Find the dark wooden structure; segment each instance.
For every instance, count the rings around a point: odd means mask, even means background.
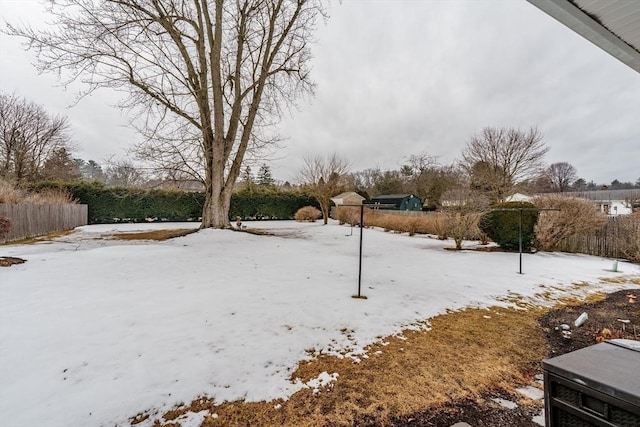
[[[390,195],[380,195],[375,197],[370,200],[363,202],[367,207],[374,209],[381,209],[407,211],[421,211],[423,206],[420,198],[412,194],[392,194]]]

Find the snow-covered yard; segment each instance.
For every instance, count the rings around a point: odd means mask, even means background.
[[[511,297],[560,296],[635,286],[600,282],[598,278],[622,276],[609,271],[612,261],[588,256],[542,253],[524,255],[524,275],[518,275],[518,254],[442,250],[453,244],[422,236],[411,237],[375,230],[364,230],[363,291],[368,300],[350,298],[357,292],[358,262],[358,230],[334,224],[284,222],[252,222],[248,226],[272,229],[277,236],[263,236],[227,231],[207,230],[165,242],[113,240],[103,236],[113,233],[158,228],[184,228],[186,224],[131,224],[82,227],[55,242],[0,247],[0,255],[27,258],[27,263],[0,269],[0,426],[72,426],[128,425],[127,418],[148,409],[160,411],[202,395],[212,396],[218,401],[240,399],[251,401],[286,397],[303,387],[313,387],[337,377],[330,372],[307,384],[288,379],[300,360],[310,357],[310,351],[320,351],[358,357],[368,344],[421,322],[448,309],[505,304]],[[639,266],[621,262],[618,269],[624,274],[640,275]],[[570,286],[585,281],[593,284],[587,287]],[[153,417],[140,425],[150,425]]]

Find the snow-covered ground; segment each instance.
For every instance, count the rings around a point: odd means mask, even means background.
[[[410,236],[365,229],[362,292],[368,300],[350,298],[357,292],[358,264],[358,230],[335,224],[285,222],[253,222],[247,225],[274,230],[276,237],[215,230],[207,230],[165,242],[113,240],[108,234],[148,229],[197,227],[197,224],[133,224],[86,226],[54,242],[0,247],[0,255],[27,258],[27,263],[0,269],[0,426],[79,426],[128,425],[127,417],[152,408],[158,413],[180,402],[189,402],[198,395],[209,395],[219,401],[242,398],[250,401],[286,397],[303,387],[315,387],[337,379],[335,373],[324,373],[308,384],[288,379],[299,361],[309,357],[309,349],[358,357],[367,345],[384,336],[395,334],[448,309],[501,304],[507,296],[531,297],[546,291],[558,296],[635,286],[599,282],[599,278],[622,276],[609,271],[613,261],[589,256],[542,253],[524,255],[523,275],[518,275],[518,254],[442,250],[453,244],[422,236]],[[638,266],[621,262],[618,268],[624,274],[640,274]],[[197,425],[201,414],[191,414],[185,424]],[[587,281],[593,286],[573,288],[572,283]]]

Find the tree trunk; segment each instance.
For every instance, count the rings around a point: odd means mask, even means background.
[[[321,208],[323,216],[323,225],[327,225],[328,224],[328,220],[330,208],[329,206],[323,203],[321,203]]]
[[[217,197],[209,191],[205,194],[205,199],[203,207],[202,220],[201,228],[216,228],[220,229],[225,228],[231,228],[231,224],[228,215],[230,204],[230,197],[227,197],[223,194],[217,194]]]
[[[225,185],[224,172],[224,165],[222,160],[221,147],[222,144],[213,145],[213,159],[209,162],[210,168],[207,172],[207,183],[205,191],[205,200],[203,208],[202,221],[201,228],[216,228],[220,229],[232,227],[229,218],[229,211],[231,195],[231,190]]]

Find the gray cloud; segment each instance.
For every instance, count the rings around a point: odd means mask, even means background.
[[[397,168],[408,155],[426,152],[446,163],[455,161],[471,135],[486,126],[540,127],[550,148],[547,162],[569,161],[585,179],[603,183],[614,179],[635,181],[640,175],[640,75],[525,1],[405,1],[381,0],[331,2],[330,19],[317,30],[318,43],[313,46],[313,77],[318,85],[315,98],[299,101],[299,108],[281,122],[277,132],[288,138],[283,149],[276,151],[272,164],[275,178],[291,180],[305,155],[338,152],[350,158],[354,170],[372,167]],[[68,115],[74,128],[80,157],[101,160],[113,154],[121,155],[136,138],[131,130],[124,128],[127,118],[110,105],[117,103],[117,94],[100,92],[71,109],[66,109],[74,95],[52,87],[52,76],[37,76],[31,65],[33,55],[18,48],[18,41],[0,34],[0,87],[42,104],[51,111]],[[6,19],[43,20],[32,11],[41,9],[37,2],[3,1],[0,12]]]

